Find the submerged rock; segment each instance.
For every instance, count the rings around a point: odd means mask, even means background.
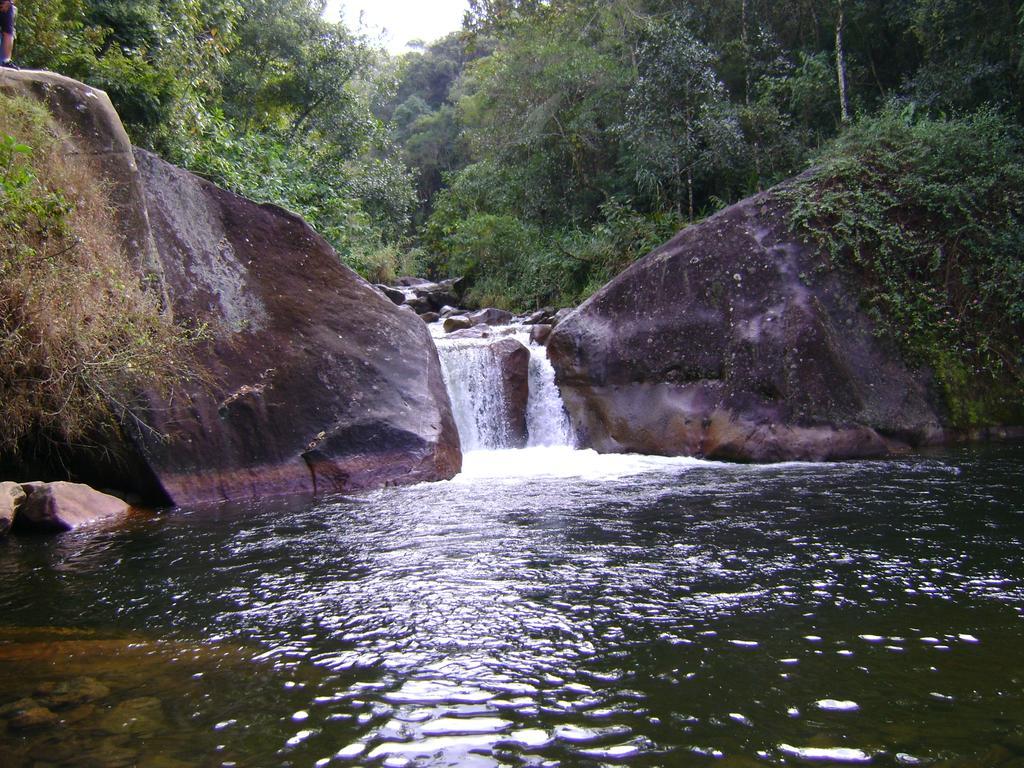
[[[84,676],[67,680],[47,682],[37,686],[34,695],[47,706],[57,708],[79,705],[105,698],[110,694],[110,689],[105,685],[92,677]]]
[[[129,505],[120,499],[95,490],[86,485],[61,481],[50,483],[28,483],[21,485],[28,498],[19,506],[12,528],[17,532],[48,533],[72,530],[82,525],[123,516],[130,510]]]
[[[684,231],[619,275],[556,326],[547,345],[563,395],[582,444],[604,452],[625,451],[667,455],[688,455],[744,461],[816,460],[881,456],[940,437],[943,423],[926,374],[911,371],[894,351],[879,341],[869,318],[858,308],[858,287],[846,284],[836,272],[824,269],[824,256],[789,234],[786,207],[770,192],[737,204]]]
[[[23,711],[40,707],[43,705],[34,699],[30,698],[22,698],[0,706],[0,718],[8,719]]]
[[[153,697],[139,697],[123,701],[99,718],[96,724],[97,728],[111,734],[130,734],[138,736],[153,735],[166,731],[167,725],[160,699]]]
[[[54,725],[60,721],[60,717],[48,708],[40,706],[35,706],[16,711],[9,717],[8,722],[9,727],[14,730],[31,730]]]

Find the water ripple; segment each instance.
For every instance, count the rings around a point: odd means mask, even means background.
[[[263,687],[257,697],[232,698],[255,683],[219,663],[188,685],[211,685],[188,721],[224,746],[224,761],[265,765],[441,765],[580,764],[686,765],[723,758],[891,763],[972,752],[980,740],[1010,743],[1024,705],[1019,687],[1006,682],[1024,674],[1021,654],[1024,577],[1018,555],[1024,529],[1020,488],[1005,476],[1019,473],[1021,461],[982,464],[965,455],[894,462],[748,467],[645,457],[608,457],[556,448],[467,456],[467,472],[450,482],[387,490],[305,506],[283,503],[182,513],[83,538],[14,543],[0,557],[0,609],[10,622],[45,622],[57,626],[120,626],[176,639],[242,643]],[[187,760],[209,757],[198,737]]]

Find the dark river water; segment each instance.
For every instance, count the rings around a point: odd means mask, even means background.
[[[755,467],[538,449],[473,453],[457,480],[303,505],[277,503],[140,516],[119,527],[0,544],[0,766],[498,766],[760,766],[807,764],[1024,766],[1024,448],[989,446],[891,461]]]

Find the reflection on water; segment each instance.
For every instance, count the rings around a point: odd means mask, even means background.
[[[0,551],[0,748],[10,765],[295,766],[352,765],[638,765],[874,764],[1019,765],[1024,761],[1024,639],[1021,541],[1024,531],[1023,452],[997,447],[891,462],[751,467],[640,457],[611,457],[556,448],[469,454],[465,473],[454,480],[299,507],[282,504],[184,511],[114,529],[5,543]],[[27,701],[56,715],[56,722],[29,723]]]

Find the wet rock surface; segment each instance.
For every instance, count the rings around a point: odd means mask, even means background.
[[[0,482],[0,538],[10,532],[17,509],[27,497],[20,484],[13,482]]]
[[[450,316],[443,321],[443,327],[445,332],[450,334],[454,332],[469,329],[475,325],[465,314],[459,316]]]
[[[497,362],[497,367],[500,373],[506,411],[503,418],[508,427],[509,447],[524,447],[527,442],[527,410],[529,394],[529,372],[530,354],[528,349],[516,339],[504,338],[492,342],[489,347]]]
[[[72,530],[86,524],[122,517],[129,512],[130,506],[120,499],[93,489],[83,484],[60,481],[51,483],[26,483],[21,486],[26,495],[25,500],[18,506],[11,529],[18,533],[50,533]]]
[[[548,324],[533,324],[530,329],[530,333],[529,337],[531,342],[542,345],[546,343],[552,330],[552,326]]]
[[[513,319],[513,314],[507,311],[494,308],[486,308],[469,313],[466,317],[473,325],[478,325],[482,324],[495,326],[506,325],[510,324]]]
[[[447,338],[456,340],[459,339],[483,339],[495,337],[495,332],[491,327],[484,325],[479,325],[471,327],[458,329],[447,333]]]
[[[769,192],[737,204],[690,228],[630,267],[555,326],[548,345],[563,396],[583,444],[604,452],[625,451],[667,455],[688,455],[744,461],[815,460],[881,456],[942,437],[942,415],[926,373],[911,371],[896,352],[879,341],[869,320],[857,305],[858,289],[825,267],[823,256],[798,241],[788,231],[785,206]]]
[[[451,278],[438,282],[434,282],[421,278],[406,276],[397,279],[395,286],[381,286],[387,290],[387,295],[398,303],[403,303],[421,315],[428,313],[443,313],[445,309],[450,309],[460,303],[463,284],[462,278]],[[395,294],[401,295],[402,301],[398,302]]]

